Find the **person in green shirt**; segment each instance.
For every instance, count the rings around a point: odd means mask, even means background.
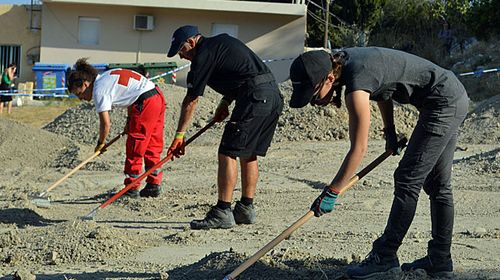
[[[6,69],[5,69],[1,79],[0,86],[0,91],[2,91],[9,90],[11,87],[17,67],[15,63],[10,63]],[[6,105],[8,109],[8,114],[11,114],[12,108],[12,96],[10,95],[0,95],[0,114],[4,113],[3,112],[4,105]],[[4,92],[0,92],[1,93],[6,93]]]

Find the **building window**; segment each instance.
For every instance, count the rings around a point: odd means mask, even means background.
[[[1,63],[0,68],[0,73],[3,73],[4,69],[11,63],[15,63],[17,66],[16,76],[18,76],[21,72],[21,46],[11,45],[0,45],[0,59]]]
[[[225,24],[213,23],[212,26],[212,36],[218,35],[219,34],[226,33],[231,36],[235,38],[238,38],[238,25],[230,24]]]
[[[79,17],[79,43],[83,45],[99,45],[100,29],[100,18],[83,17]]]

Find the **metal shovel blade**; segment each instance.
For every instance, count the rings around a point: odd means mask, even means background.
[[[30,201],[38,207],[43,208],[50,208],[50,200],[48,198],[40,197],[36,197]]]
[[[98,207],[94,209],[91,212],[84,216],[79,216],[80,220],[85,221],[89,221],[94,220],[95,215],[96,217],[97,211],[100,208]]]
[[[37,206],[38,207],[45,208],[49,208],[50,206],[50,201],[48,197],[46,197],[47,192],[46,191],[34,196],[30,196],[31,202]]]

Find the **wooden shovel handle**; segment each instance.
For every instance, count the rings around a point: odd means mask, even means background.
[[[310,210],[298,220],[294,223],[288,228],[261,249],[232,272],[222,280],[233,280],[240,274],[257,261],[269,251],[273,248],[283,240],[289,236],[297,229],[307,222],[311,218],[314,216],[314,212]],[[387,158],[394,153],[391,151],[386,151],[379,156],[368,165],[351,178],[347,185],[340,191],[340,195],[346,191],[372,170]],[[403,148],[406,144],[406,137],[397,143]]]
[[[49,187],[47,189],[41,196],[45,195],[47,193],[56,187],[73,174],[80,169],[89,162],[96,158],[97,157],[102,153],[105,153],[100,151],[103,151],[110,146],[119,139],[126,133],[122,132],[117,136],[110,140],[101,150],[96,152],[91,156],[79,164],[68,173],[53,184]]]

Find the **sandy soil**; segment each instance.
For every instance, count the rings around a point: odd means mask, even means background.
[[[260,161],[261,172],[255,202],[258,218],[255,225],[237,226],[228,230],[192,231],[188,223],[195,218],[202,218],[211,205],[216,202],[216,154],[221,125],[207,132],[187,148],[187,156],[165,164],[164,193],[157,199],[122,199],[99,211],[94,221],[81,221],[78,217],[87,214],[121,186],[123,178],[121,173],[124,156],[124,139],[120,140],[107,152],[78,172],[50,193],[50,208],[38,208],[29,197],[45,189],[93,153],[93,145],[97,130],[95,113],[84,106],[62,115],[43,131],[7,120],[0,120],[0,247],[0,279],[117,279],[221,279],[306,213],[310,205],[325,183],[331,181],[349,145],[333,118],[342,118],[340,113],[329,113],[318,116],[320,108],[296,113],[286,109],[275,140],[267,156]],[[371,243],[383,231],[392,201],[392,174],[397,165],[399,157],[390,157],[341,197],[335,212],[320,218],[313,218],[241,275],[239,279],[335,279],[341,276],[349,264],[359,262],[370,250]],[[456,206],[456,215],[452,249],[457,279],[500,279],[500,165],[498,140],[480,142],[473,137],[478,131],[465,131],[456,153],[453,182]],[[415,219],[399,252],[400,262],[406,262],[425,255],[430,232],[429,203],[423,191]],[[473,115],[475,128],[485,130],[489,138],[498,139],[498,106],[484,107],[486,112],[496,118],[497,128],[489,128],[491,118],[481,118],[479,110]],[[176,116],[175,106],[180,102],[180,90],[168,86],[165,93],[171,101],[170,114],[167,118],[165,142],[169,143]],[[218,100],[207,96],[191,131],[204,125]],[[375,128],[364,166],[382,153],[384,144]],[[378,279],[428,279],[424,273],[416,272],[403,275],[385,275]],[[311,131],[320,131],[324,127],[330,127],[332,133],[327,138],[309,137]],[[411,121],[415,120],[415,112],[404,109],[400,112]],[[112,115],[115,133],[120,132],[118,113]],[[84,116],[78,125],[70,125],[70,120],[78,122],[77,116]],[[240,195],[239,183],[235,191],[235,201]],[[488,127],[480,123],[489,120]],[[374,120],[375,127],[381,124]]]

